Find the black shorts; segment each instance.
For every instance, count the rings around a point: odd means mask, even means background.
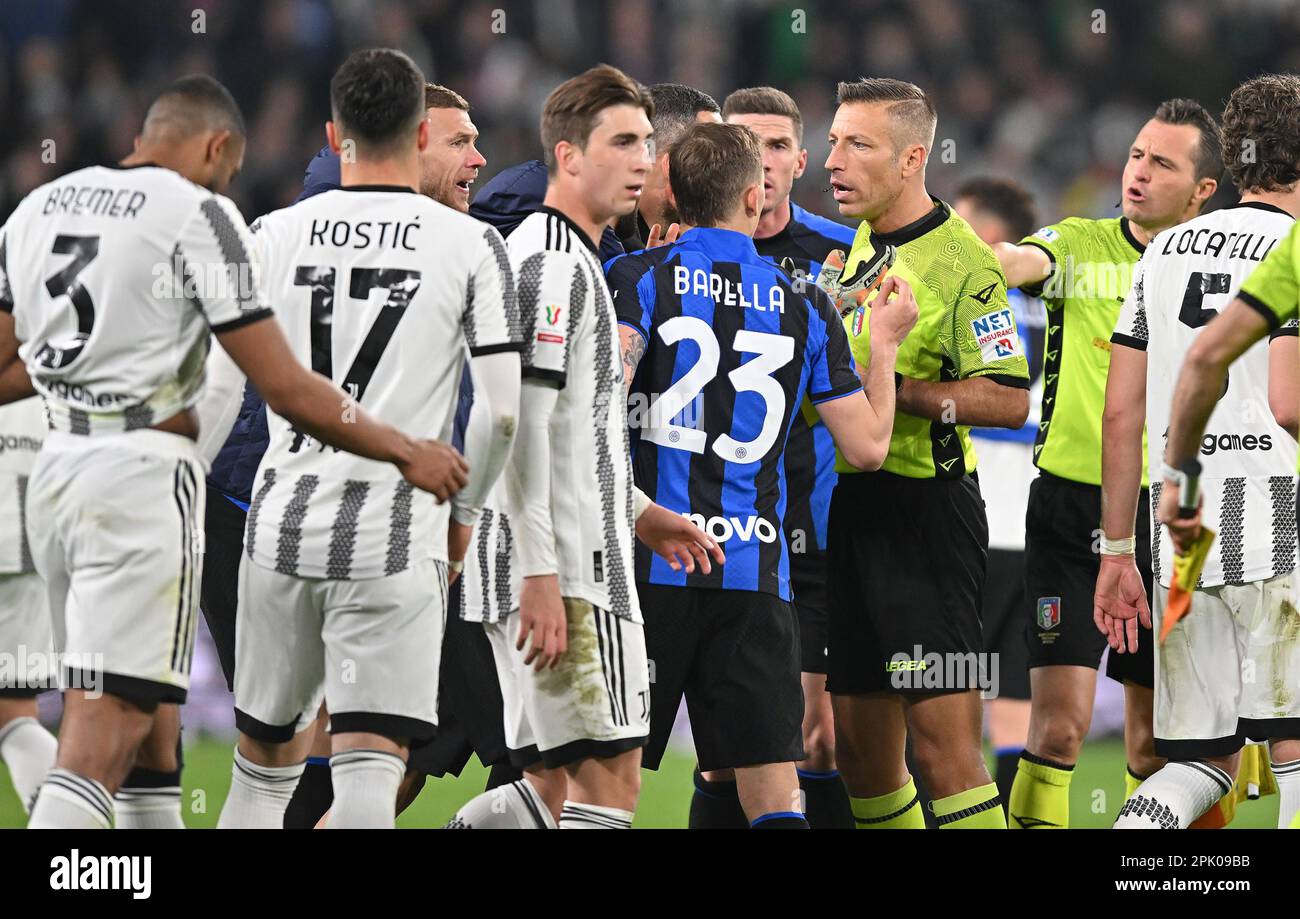
[[[802,672],[825,674],[827,650],[827,615],[826,552],[815,550],[804,554],[791,554],[790,576],[799,633]]]
[[[1098,668],[1108,643],[1093,621],[1093,601],[1100,562],[1100,487],[1066,480],[1042,471],[1031,485],[1026,522],[1026,633],[1030,666],[1071,665]],[[1139,637],[1139,651],[1134,654],[1109,654],[1106,674],[1119,682],[1129,681],[1150,688],[1154,685],[1153,633],[1145,629]],[[1142,489],[1136,523],[1136,560],[1151,603],[1151,540],[1148,491]]]
[[[799,642],[793,605],[773,595],[752,591],[668,586],[637,583],[651,677],[651,728],[641,765],[656,770],[665,751],[681,699],[685,695],[699,767],[705,771],[771,763],[798,762],[805,756],[802,744],[803,700],[799,667]]]
[[[489,767],[510,762],[504,731],[503,701],[491,647],[481,622],[465,622],[459,615],[461,582],[459,578],[450,588],[448,614],[445,626],[441,663],[438,710],[439,728],[436,736],[427,742],[411,745],[407,767],[431,776],[459,775],[472,755],[476,755],[482,764]]]
[[[208,485],[207,490],[203,570],[201,582],[201,609],[214,642],[228,689],[233,692],[234,684],[236,619],[240,562],[244,548],[243,540],[247,514],[220,491]]]
[[[976,480],[969,476],[951,480],[909,478],[884,472],[841,475],[832,497],[828,526],[829,620],[828,691],[837,694],[952,692],[984,687],[986,676],[982,673],[981,596],[985,574],[988,532],[984,506]]]
[[[1025,589],[1025,554],[1022,550],[989,549],[987,569],[983,594],[982,621],[985,649],[990,654],[989,667],[996,659],[996,678],[997,684],[990,697],[1020,700],[1030,700],[1030,687],[1028,671],[1028,646],[1024,627]]]

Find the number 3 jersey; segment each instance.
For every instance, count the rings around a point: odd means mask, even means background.
[[[330,191],[261,218],[253,224],[256,251],[266,283],[292,351],[302,363],[337,383],[348,396],[336,407],[344,417],[360,408],[411,436],[449,441],[465,356],[520,349],[519,318],[505,245],[496,230],[403,187],[352,186]],[[252,561],[283,574],[343,580],[391,576],[426,558],[445,559],[449,508],[405,481],[394,466],[326,447],[269,411],[269,446],[258,470],[246,526],[245,547]]]
[[[1243,282],[1292,227],[1293,219],[1282,210],[1259,202],[1247,202],[1201,216],[1161,233],[1150,242],[1136,268],[1131,289],[1122,308],[1111,343],[1147,352],[1147,421],[1152,508],[1158,507],[1164,449],[1174,391],[1186,354],[1203,327],[1231,302]],[[1269,404],[1269,343],[1261,340],[1230,366],[1226,387],[1210,417],[1198,456],[1202,467],[1203,521],[1218,534],[1200,578],[1201,587],[1254,582],[1294,570],[1297,550],[1295,506],[1296,441],[1276,423]],[[1162,526],[1153,528],[1155,576],[1166,588],[1171,584],[1173,547]],[[1272,337],[1297,334],[1294,322],[1275,331]]]
[[[633,432],[633,467],[637,484],[658,504],[688,516],[722,544],[728,561],[710,574],[674,572],[663,560],[637,545],[637,579],[651,583],[759,591],[790,600],[790,557],[782,527],[788,499],[783,456],[793,417],[806,393],[814,404],[856,393],[861,388],[841,323],[825,294],[810,283],[799,284],[758,254],[750,237],[718,227],[687,230],[678,243],[615,259],[607,267],[620,322],[634,329],[647,344],[629,396],[629,424]]]
[[[0,233],[0,310],[13,313],[22,358],[37,391],[44,397],[52,430],[91,436],[150,427],[196,404],[202,392],[210,329],[221,332],[270,316],[248,253],[251,245],[247,227],[234,204],[168,169],[148,165],[132,167],[88,167],[37,188],[21,202]]]

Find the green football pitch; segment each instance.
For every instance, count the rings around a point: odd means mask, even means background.
[[[1108,827],[1123,799],[1124,752],[1122,744],[1117,738],[1094,741],[1086,746],[1071,786],[1071,824],[1080,827]],[[187,825],[192,828],[214,827],[230,782],[231,742],[202,736],[187,745],[184,784]],[[693,758],[670,750],[659,772],[644,772],[642,797],[634,825],[638,828],[684,828],[689,807]],[[441,827],[462,803],[483,789],[487,771],[473,760],[459,778],[430,779],[414,805],[398,818],[399,828]],[[1233,828],[1268,828],[1276,826],[1277,796],[1241,804]],[[0,828],[22,827],[24,820],[21,807],[9,781],[7,770],[0,764]]]

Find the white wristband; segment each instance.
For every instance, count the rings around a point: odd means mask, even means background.
[[[462,573],[465,566],[464,560],[458,561],[448,561],[448,573]]]
[[[1122,556],[1135,554],[1136,537],[1132,536],[1113,540],[1102,534],[1099,553],[1104,556]]]
[[[1171,465],[1167,461],[1162,463],[1162,477],[1166,480],[1177,483],[1180,488],[1186,483],[1186,474],[1180,469]]]
[[[633,491],[634,519],[638,519],[653,502],[643,491],[638,488],[634,487]]]

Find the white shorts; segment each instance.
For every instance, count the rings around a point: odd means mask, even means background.
[[[0,699],[30,698],[57,686],[57,669],[54,665],[54,651],[46,587],[37,573],[18,574],[0,574]]]
[[[564,598],[568,627],[567,650],[556,668],[538,672],[523,663],[527,652],[515,650],[520,623],[518,610],[499,622],[484,624],[493,652],[504,704],[505,739],[513,765],[520,768],[541,763],[552,769],[592,757],[611,757],[645,745],[649,731],[649,677],[643,626],[616,616],[585,601]]]
[[[102,691],[140,702],[184,702],[188,688],[202,574],[205,502],[204,471],[193,440],[149,429],[91,437],[51,431],[35,461],[28,488],[27,519],[29,540],[36,569],[46,584],[54,644],[61,654],[61,687]]]
[[[447,611],[447,563],[426,559],[394,575],[372,579],[338,580],[296,577],[264,568],[244,555],[240,566],[235,651],[236,727],[261,742],[284,743],[313,722],[323,700],[330,714],[330,733],[365,732],[397,739],[428,739],[436,733],[440,658]]]
[[[1181,760],[1226,756],[1238,750],[1247,739],[1300,738],[1300,614],[1296,608],[1296,577],[1294,573],[1242,585],[1224,585],[1195,591],[1189,612],[1175,625],[1164,644],[1155,647],[1155,750],[1158,755]],[[1169,591],[1156,583],[1155,633],[1158,637]]]

